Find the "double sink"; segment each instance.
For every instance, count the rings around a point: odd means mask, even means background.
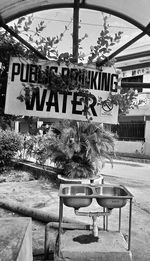
[[[110,209],[116,208],[120,208],[125,206],[127,202],[127,200],[132,198],[133,196],[124,186],[120,185],[107,185],[105,184],[101,185],[97,185],[75,184],[61,184],[60,186],[59,193],[59,197],[63,198],[63,202],[66,206],[71,207],[78,209],[84,207],[88,207],[92,202],[93,198],[95,198],[98,204],[102,207]]]

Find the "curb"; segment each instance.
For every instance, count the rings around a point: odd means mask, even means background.
[[[132,156],[127,155],[125,156],[118,155],[113,159],[115,163],[115,160],[129,161],[143,163],[150,163],[150,158],[149,157],[145,158],[147,157],[142,158],[144,157],[139,157],[139,158],[132,155]]]
[[[27,171],[32,172],[35,177],[35,178],[44,177],[51,180],[52,181],[57,181],[57,176],[62,172],[58,169],[53,167],[43,166],[30,162],[25,162],[17,160],[12,160],[14,168],[19,168],[25,171]]]

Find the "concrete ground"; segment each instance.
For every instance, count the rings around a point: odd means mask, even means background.
[[[103,170],[103,172],[105,183],[121,184],[127,187],[134,196],[133,204],[132,225],[132,232],[131,249],[133,256],[133,261],[150,261],[150,255],[149,247],[150,237],[150,228],[149,224],[150,216],[150,164],[146,164],[138,162],[120,161],[115,160],[113,170],[109,164],[106,164]],[[17,174],[9,175],[8,179],[1,181],[0,186],[0,199],[14,200],[15,202],[19,202],[27,206],[36,208],[49,213],[54,213],[58,215],[59,211],[59,206],[58,189],[57,185],[49,183],[49,180],[35,180],[32,178],[27,179],[27,174],[24,172],[25,179],[21,178],[21,182],[16,182],[16,177],[13,179],[10,177]],[[44,233],[45,225],[39,222],[33,220],[33,247],[34,253],[39,251],[43,252],[44,240]],[[128,222],[129,204],[122,208],[122,221],[121,230],[126,239],[128,238]],[[76,217],[72,208],[64,207],[64,216],[68,217],[88,223],[92,223],[91,218],[87,217]],[[109,230],[114,231],[118,228],[118,210],[113,209],[111,216],[109,218]],[[9,216],[13,214],[0,208],[0,217]],[[99,211],[99,207],[94,199],[92,204],[89,208],[95,211]],[[98,222],[101,227],[102,222],[102,218],[99,218]],[[18,181],[20,181],[18,173],[18,177]],[[17,215],[13,213],[14,216]]]

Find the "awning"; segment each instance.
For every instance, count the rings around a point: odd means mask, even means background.
[[[1,26],[11,33],[17,38],[17,36],[7,27],[6,23],[7,23],[15,19],[25,15],[39,11],[51,9],[67,8],[71,8],[75,10],[75,5],[78,6],[78,9],[86,9],[100,11],[111,14],[118,17],[123,19],[134,25],[141,30],[141,33],[132,39],[112,54],[108,58],[103,61],[101,65],[105,64],[106,62],[114,57],[122,51],[137,41],[146,34],[150,36],[150,0],[0,0],[0,26]],[[73,37],[74,41],[73,47],[74,45],[77,52],[77,37]],[[30,48],[29,44],[24,42],[21,38],[17,40],[20,40],[27,46]],[[76,24],[76,29],[78,26]]]
[[[138,27],[142,30],[149,24],[150,20],[150,0],[80,0],[80,8],[103,11],[107,13],[110,13],[114,15],[124,19]],[[10,21],[23,15],[38,11],[56,8],[74,8],[74,0],[0,0],[0,16],[6,23]]]

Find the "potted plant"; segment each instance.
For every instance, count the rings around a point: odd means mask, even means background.
[[[89,122],[87,121],[83,122],[79,122],[66,120],[63,120],[52,124],[48,134],[49,138],[47,139],[47,143],[45,148],[47,157],[49,157],[56,167],[62,170],[61,175],[57,176],[64,182],[72,183],[72,181],[76,183],[87,183],[95,181],[95,182],[102,183],[103,178],[101,174],[101,169],[102,169],[107,158],[112,164],[112,154],[114,150],[114,139],[111,133],[110,133],[103,128],[101,124]]]

